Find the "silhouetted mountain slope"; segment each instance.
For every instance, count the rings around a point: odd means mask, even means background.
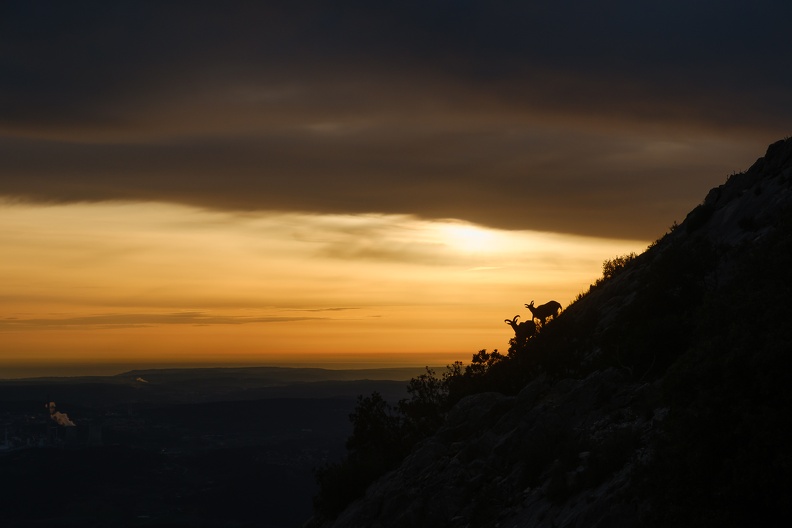
[[[698,527],[787,526],[792,513],[792,426],[788,417],[792,403],[792,309],[792,138],[772,144],[763,158],[716,189],[677,226],[637,257],[626,257],[557,318],[521,348],[512,343],[509,356],[493,363],[481,375],[469,378],[468,393],[449,410],[436,433],[417,444],[401,465],[369,486],[365,497],[351,504],[332,521],[319,514],[308,525],[328,527],[574,527],[683,526]]]

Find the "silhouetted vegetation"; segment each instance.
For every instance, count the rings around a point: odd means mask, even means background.
[[[335,515],[341,511],[345,505],[362,495],[369,483],[382,474],[398,465],[412,446],[413,441],[405,415],[384,400],[379,393],[375,392],[367,397],[360,396],[355,410],[350,416],[353,426],[353,431],[346,445],[348,452],[343,462],[330,464],[317,471],[317,479],[321,487],[321,492],[315,499],[315,510],[326,515]]]
[[[638,255],[633,252],[625,255],[615,257],[612,259],[607,260],[603,262],[603,276],[601,280],[608,280],[615,276],[625,268],[627,264],[636,258]]]

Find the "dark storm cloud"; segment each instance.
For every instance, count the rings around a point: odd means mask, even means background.
[[[224,209],[407,213],[430,218],[455,217],[497,227],[542,229],[611,236],[651,237],[691,206],[731,171],[746,168],[768,143],[790,132],[792,69],[784,51],[791,5],[781,2],[523,2],[422,2],[359,2],[181,2],[7,2],[0,9],[0,193],[32,200],[67,201],[120,199],[173,201]]]

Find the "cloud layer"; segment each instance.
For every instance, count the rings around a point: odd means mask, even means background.
[[[792,71],[783,55],[792,6],[777,2],[673,2],[658,4],[623,2],[480,2],[242,2],[220,7],[214,2],[141,3],[137,2],[6,2],[0,10],[0,194],[26,200],[64,202],[116,200],[167,201],[230,210],[409,214],[427,218],[457,218],[500,228],[545,230],[616,237],[653,239],[730,172],[747,168],[768,143],[790,132]]]

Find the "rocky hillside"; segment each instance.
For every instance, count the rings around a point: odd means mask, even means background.
[[[774,143],[755,164],[712,191],[684,220],[639,256],[626,256],[612,261],[599,281],[523,346],[513,343],[509,355],[478,378],[483,381],[446,411],[435,433],[417,443],[399,466],[371,484],[365,494],[332,519],[318,515],[308,524],[325,528],[382,527],[571,527],[599,528],[645,526],[786,526],[792,512],[792,429],[789,418],[792,401],[792,138]]]

